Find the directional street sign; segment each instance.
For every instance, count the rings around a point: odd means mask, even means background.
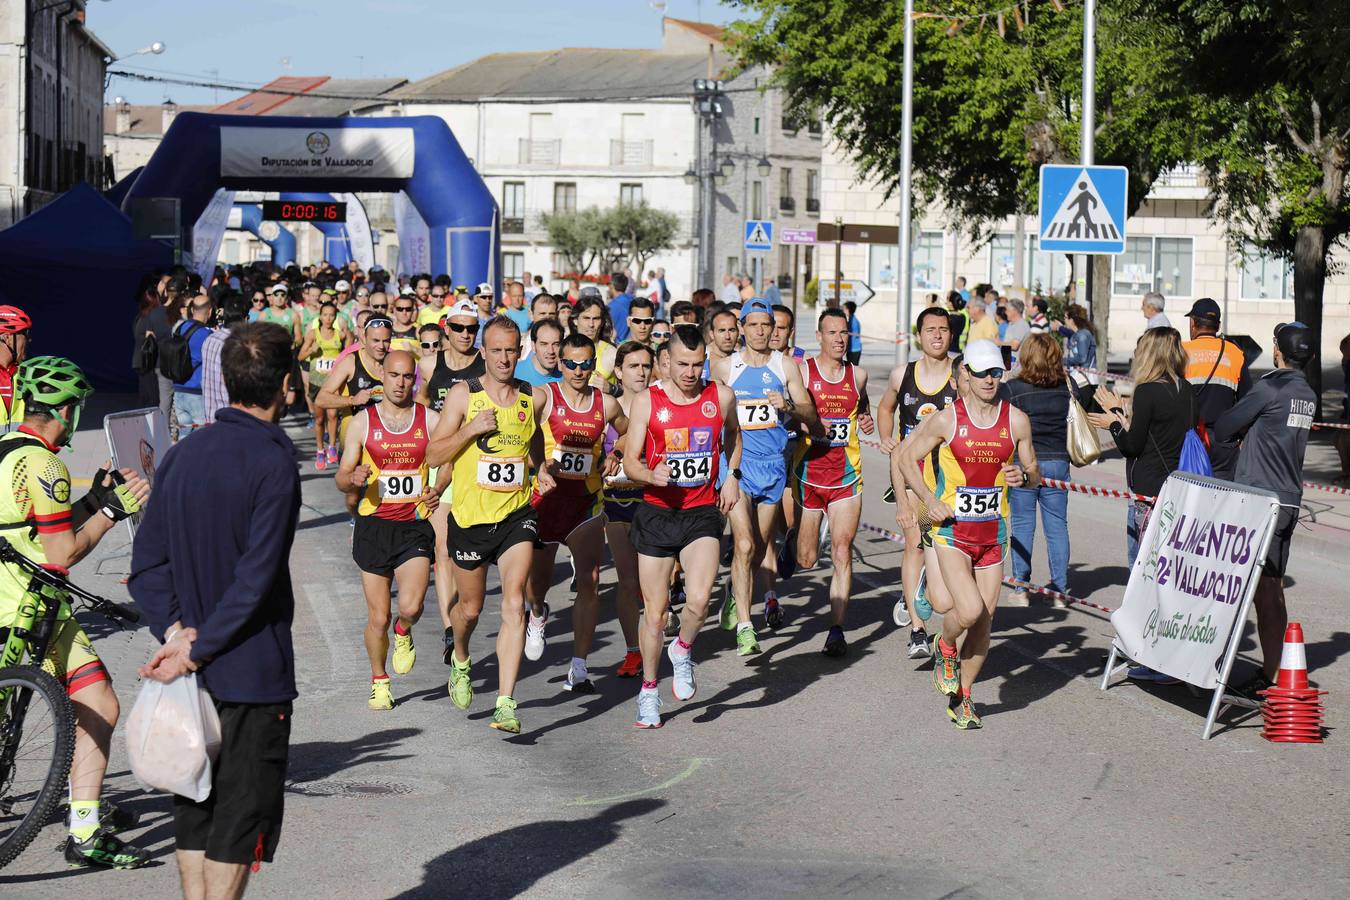
[[[817,241],[817,232],[813,229],[791,228],[785,228],[780,231],[779,240],[781,244],[805,244],[814,245]]]
[[[1125,251],[1128,172],[1123,166],[1043,165],[1040,170],[1040,213],[1039,246],[1040,251],[1076,253],[1119,254]]]
[[[842,280],[838,294],[840,303],[851,301],[861,306],[874,296],[875,292],[865,281],[855,280]],[[820,283],[819,296],[825,299],[830,299],[836,296],[836,283],[833,279]]]
[[[773,233],[774,227],[772,221],[762,220],[745,220],[745,234],[744,246],[746,250],[755,251],[768,251],[773,249]]]

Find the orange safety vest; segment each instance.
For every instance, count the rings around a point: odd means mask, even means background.
[[[1184,376],[1196,388],[1209,384],[1228,388],[1237,392],[1245,360],[1242,351],[1234,342],[1224,340],[1212,335],[1204,335],[1193,340],[1183,342],[1182,346],[1188,357]]]

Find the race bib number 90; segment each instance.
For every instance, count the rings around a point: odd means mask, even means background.
[[[484,457],[479,460],[477,468],[477,483],[484,489],[500,491],[519,491],[525,484],[526,467],[524,458],[502,458]]]
[[[383,471],[378,475],[379,494],[382,503],[405,503],[416,502],[424,490],[422,473],[418,471]]]
[[[670,470],[671,483],[683,487],[694,487],[703,485],[709,482],[712,476],[712,457],[708,454],[690,454],[677,456],[668,456],[666,460]]]
[[[984,522],[996,520],[1000,515],[1000,502],[1003,489],[998,487],[979,488],[962,486],[957,488],[957,493],[954,511],[955,519],[962,522]]]
[[[825,442],[831,447],[838,447],[847,446],[850,441],[852,421],[850,418],[823,418],[822,423],[825,428]]]
[[[767,401],[740,401],[737,407],[739,427],[744,430],[759,430],[773,428],[779,424],[777,413]]]
[[[554,447],[553,460],[557,462],[557,473],[561,478],[584,479],[591,475],[595,461],[594,454],[589,451],[568,450],[562,447]]]

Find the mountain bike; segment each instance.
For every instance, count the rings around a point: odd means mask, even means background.
[[[83,608],[122,623],[138,622],[138,612],[77,587],[61,575],[23,556],[8,541],[0,540],[0,562],[22,569],[30,579],[0,654],[0,869],[15,859],[50,821],[63,796],[74,752],[75,714],[65,688],[44,665],[62,604],[79,599]]]

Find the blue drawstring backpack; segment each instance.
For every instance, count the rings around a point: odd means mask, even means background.
[[[1183,441],[1176,470],[1206,477],[1213,477],[1214,473],[1211,461],[1206,447],[1196,428],[1191,428],[1186,431]],[[1153,440],[1155,450],[1162,459],[1162,453],[1155,440]],[[1192,396],[1192,414],[1194,401]]]

